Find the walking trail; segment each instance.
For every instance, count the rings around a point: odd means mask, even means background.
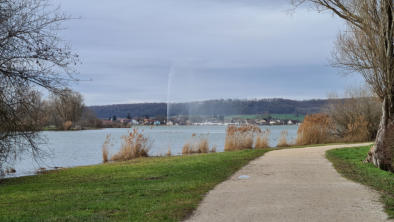
[[[337,173],[330,162],[325,157],[325,152],[330,149],[368,145],[370,144],[355,144],[351,145],[337,145],[272,151],[253,161],[234,175],[228,180],[218,185],[214,190],[210,191],[196,211],[188,221],[199,221],[203,222],[210,221],[241,221],[282,222],[289,221],[293,222],[324,221],[353,222],[372,222],[387,221],[387,217],[380,202],[378,193],[364,186],[346,179]]]

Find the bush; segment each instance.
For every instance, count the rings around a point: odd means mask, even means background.
[[[371,141],[376,137],[382,113],[381,107],[381,103],[368,89],[363,88],[359,89],[351,89],[346,91],[345,99],[335,99],[338,97],[334,97],[324,111],[331,119],[336,130],[332,133],[338,138],[344,140],[347,142],[356,142]]]
[[[369,141],[372,139],[368,129],[368,122],[365,118],[365,117],[361,115],[357,117],[351,122],[349,123],[348,124],[344,133],[344,141],[347,142],[364,142]]]

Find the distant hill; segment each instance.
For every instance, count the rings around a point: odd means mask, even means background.
[[[272,114],[291,114],[302,115],[320,112],[323,106],[327,104],[330,100],[301,100],[303,101],[284,99],[272,99],[250,100],[243,100],[223,99],[221,100],[212,100],[200,102],[179,103],[171,104],[170,107],[170,115],[194,115],[213,116],[222,115],[220,116],[237,115]],[[167,116],[167,103],[141,103],[139,104],[125,104],[96,106],[90,106],[89,108],[94,111],[99,118],[108,118],[115,115],[119,118],[125,118],[128,114],[132,117],[141,117],[146,116],[150,117]]]

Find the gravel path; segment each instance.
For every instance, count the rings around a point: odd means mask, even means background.
[[[204,222],[211,221],[241,221],[282,222],[289,221],[293,222],[322,221],[355,222],[372,222],[387,221],[387,217],[380,202],[378,193],[364,186],[346,179],[339,175],[325,156],[325,152],[330,149],[345,147],[360,146],[360,144],[353,145],[338,145],[293,149],[287,149],[269,152],[262,157],[252,162],[234,175],[228,180],[218,185],[214,190],[210,191],[196,211],[187,221],[200,221]]]

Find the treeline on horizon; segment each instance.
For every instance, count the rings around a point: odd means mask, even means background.
[[[327,99],[302,100],[278,99],[243,100],[239,99],[222,99],[220,100],[210,100],[201,102],[171,103],[169,108],[170,116],[187,115],[195,115],[214,116],[219,115],[223,116],[234,115],[273,114],[288,114],[303,115],[317,113],[321,111],[322,107],[326,106],[331,100]],[[127,116],[136,117],[150,117],[167,116],[167,103],[140,103],[136,104],[121,104],[98,106],[90,106],[89,109],[93,111],[98,118],[105,119],[115,116],[119,118],[126,118]]]

